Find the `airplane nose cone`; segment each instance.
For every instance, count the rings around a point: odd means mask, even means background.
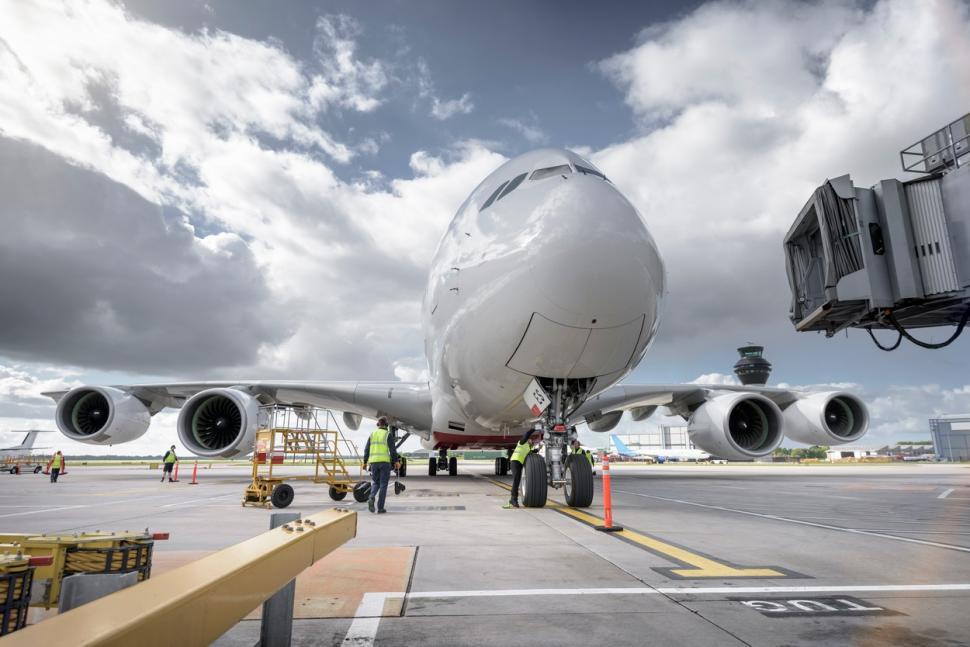
[[[647,315],[647,326],[651,325],[664,289],[664,272],[660,254],[641,217],[635,208],[612,184],[592,176],[573,177],[550,196],[542,217],[541,243],[533,252],[536,257],[535,275],[542,301],[536,309],[549,319],[568,326],[587,327],[607,327],[623,325],[641,316]]]

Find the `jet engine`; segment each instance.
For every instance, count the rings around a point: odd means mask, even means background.
[[[849,443],[859,439],[867,432],[869,418],[867,409],[864,403],[854,395],[843,392],[822,392],[797,400],[784,411],[785,433],[789,438],[798,442],[814,445],[833,445]]]
[[[740,392],[717,396],[706,402],[693,412],[688,422],[688,433],[692,442],[698,447],[716,457],[732,460],[748,460],[770,454],[783,440],[783,416],[781,410],[770,399],[758,394]]]
[[[111,387],[93,386],[82,386],[71,390],[58,401],[55,416],[57,427],[66,437],[83,443],[97,445],[123,443],[137,439],[148,430],[150,423],[150,414],[146,404],[129,393]]]
[[[230,458],[251,453],[258,425],[259,402],[251,396],[237,389],[229,388],[215,388],[199,392],[186,401],[180,412],[177,423],[177,431],[181,442],[190,451],[197,456]]]

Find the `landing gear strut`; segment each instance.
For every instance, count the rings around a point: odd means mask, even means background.
[[[548,486],[556,489],[563,488],[567,505],[574,507],[590,507],[593,497],[593,479],[592,468],[585,456],[569,454],[570,441],[577,437],[575,427],[567,427],[566,420],[569,413],[575,410],[584,398],[586,390],[584,383],[552,379],[549,391],[551,402],[542,421],[536,422],[536,432],[543,434],[545,446],[545,458],[535,453],[528,454],[523,470],[523,502],[526,507],[543,507],[546,503]]]

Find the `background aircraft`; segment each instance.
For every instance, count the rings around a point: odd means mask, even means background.
[[[645,450],[641,448],[633,449],[626,445],[615,435],[610,435],[616,452],[621,456],[637,459],[649,459],[661,463],[668,461],[706,461],[712,458],[711,454],[702,450],[685,448],[671,448],[652,450]]]
[[[25,430],[26,434],[21,444],[4,448],[0,448],[0,458],[10,458],[30,455],[34,450],[51,449],[48,447],[34,447],[35,440],[39,434],[53,432],[53,430]],[[10,433],[25,433],[13,431]]]
[[[693,444],[721,458],[743,460],[769,455],[787,436],[804,443],[832,445],[855,441],[868,431],[868,411],[860,399],[846,392],[808,393],[769,387],[710,385],[650,385],[616,384],[641,362],[658,329],[666,279],[661,255],[640,214],[600,170],[574,152],[543,148],[508,161],[483,180],[461,205],[434,254],[422,308],[424,341],[430,379],[426,382],[326,382],[250,380],[83,387],[48,394],[56,400],[56,424],[67,437],[86,443],[111,444],[132,440],[147,432],[151,416],[166,407],[181,407],[177,423],[179,439],[192,452],[202,457],[229,457],[251,453],[262,404],[314,405],[344,412],[343,423],[356,430],[364,417],[387,416],[394,425],[421,438],[423,447],[439,452],[428,460],[430,476],[444,469],[457,474],[457,460],[447,451],[467,447],[512,448],[524,431],[533,428],[544,439],[544,455],[530,453],[523,472],[524,504],[543,507],[548,487],[563,488],[567,505],[585,507],[593,501],[593,480],[589,462],[566,460],[568,444],[583,421],[595,432],[610,432],[628,409],[635,420],[643,420],[660,407],[687,420]],[[496,472],[505,473],[508,459],[497,461]]]

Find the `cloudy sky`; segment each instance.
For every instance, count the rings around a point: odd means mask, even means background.
[[[970,411],[970,335],[944,351],[878,351],[862,332],[832,338],[795,332],[787,317],[790,300],[780,240],[812,190],[825,179],[850,172],[858,186],[898,176],[898,150],[970,110],[970,8],[965,1],[617,3],[559,2],[478,3],[430,2],[326,3],[0,0],[0,445],[10,444],[14,428],[53,428],[51,405],[39,392],[79,384],[211,378],[420,379],[425,369],[418,309],[431,254],[453,212],[479,181],[505,159],[541,145],[563,146],[589,155],[641,210],[666,260],[670,288],[659,338],[630,382],[728,380],[738,344],[762,342],[775,366],[772,382],[794,385],[841,384],[857,390],[873,407],[872,444],[925,436],[928,416]],[[158,451],[174,437],[174,414],[164,413],[131,452]],[[922,331],[924,338],[942,340],[950,330]],[[56,439],[69,452],[96,450]]]

